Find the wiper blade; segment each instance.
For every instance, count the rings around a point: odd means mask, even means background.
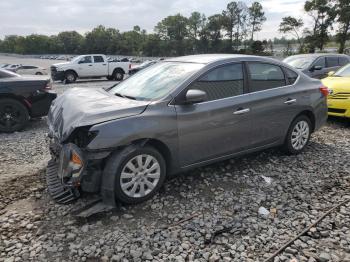
[[[136,98],[131,96],[120,94],[122,93],[115,93],[115,95],[123,98],[127,98],[132,100],[136,100]]]

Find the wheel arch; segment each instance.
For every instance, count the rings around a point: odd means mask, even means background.
[[[19,102],[25,106],[27,109],[30,116],[31,114],[31,104],[27,101],[26,100],[24,97],[17,96],[13,94],[5,93],[0,93],[0,99],[4,99],[2,98],[9,99],[13,99]]]
[[[314,132],[316,123],[316,121],[314,113],[310,110],[305,110],[301,112],[292,120],[292,124],[294,120],[298,117],[302,115],[303,115],[307,116],[310,120],[311,122],[312,128],[311,132]]]
[[[76,76],[77,77],[79,77],[78,73],[73,69],[68,69],[64,71],[65,73],[70,72],[74,73]]]
[[[126,73],[123,68],[119,67],[118,67],[114,69],[112,74],[114,74],[118,71],[120,71],[124,74],[126,74]]]
[[[141,139],[138,139],[131,142],[131,144],[145,146],[150,146],[155,148],[163,157],[166,163],[167,175],[171,173],[172,167],[172,155],[170,150],[168,146],[163,142],[157,139],[153,138],[145,138]]]

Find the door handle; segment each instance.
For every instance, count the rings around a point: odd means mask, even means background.
[[[101,64],[104,66],[106,66],[106,64]]]
[[[243,109],[239,108],[241,109],[239,109],[232,114],[239,115],[244,114],[250,112],[250,109],[249,108]]]
[[[295,99],[289,99],[283,103],[289,105],[297,102],[297,100]]]
[[[89,65],[87,66],[91,66],[93,65]]]

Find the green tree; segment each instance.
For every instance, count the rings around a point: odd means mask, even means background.
[[[155,31],[159,36],[162,40],[168,41],[169,46],[171,50],[170,51],[171,55],[182,55],[186,52],[185,47],[185,38],[189,35],[188,24],[188,19],[180,14],[178,14],[173,16],[169,16],[165,18],[160,22],[159,22],[155,28]]]
[[[254,37],[254,33],[257,32],[261,31],[262,27],[262,25],[266,20],[265,13],[263,12],[263,8],[261,4],[258,2],[254,2],[249,8],[248,10],[249,14],[249,21],[251,28],[251,41],[253,41]]]
[[[332,25],[336,16],[335,9],[330,0],[311,0],[305,2],[304,7],[305,10],[312,19],[313,21],[312,30],[309,29],[305,31],[307,35],[304,40],[308,43],[309,52],[314,53],[317,46],[321,50],[323,50],[325,44],[328,39],[328,30]]]
[[[337,0],[335,7],[335,10],[338,15],[337,20],[339,27],[337,37],[337,39],[340,45],[339,48],[339,53],[344,53],[345,46],[346,42],[350,37],[350,0]]]
[[[300,31],[304,24],[302,20],[303,19],[298,19],[291,16],[287,16],[282,18],[282,21],[279,26],[279,31],[286,34],[288,33],[290,34],[297,39],[299,46],[299,52],[302,52],[303,50],[303,44],[304,46],[303,40],[301,36],[302,33]]]
[[[68,54],[75,54],[79,53],[82,48],[84,41],[84,37],[77,32],[75,31],[64,31],[66,32],[61,32],[57,35],[57,39],[61,44],[61,46],[63,53]]]

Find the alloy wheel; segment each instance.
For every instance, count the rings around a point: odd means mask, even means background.
[[[309,125],[306,121],[302,120],[302,121],[297,122],[293,129],[291,137],[291,141],[292,147],[296,150],[300,150],[307,144],[309,137],[310,133],[310,129]]]
[[[120,180],[120,185],[123,192],[128,196],[134,198],[139,198],[144,197],[151,193],[156,187],[159,182],[161,175],[161,169],[160,164],[157,159],[153,156],[148,154],[140,154],[129,160],[124,166],[121,173]]]
[[[21,112],[14,106],[9,104],[0,108],[0,126],[4,127],[5,128],[11,128],[16,125],[20,123],[21,119]]]

